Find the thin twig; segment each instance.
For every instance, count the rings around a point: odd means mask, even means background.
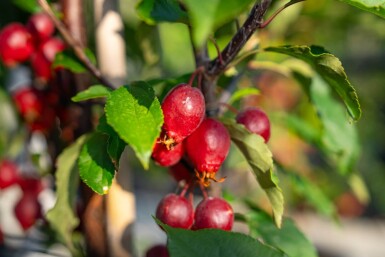
[[[93,74],[95,78],[99,80],[102,84],[110,88],[114,89],[115,87],[103,76],[101,72],[91,61],[84,52],[84,47],[81,43],[74,39],[71,34],[65,26],[56,16],[49,5],[46,0],[37,0],[39,4],[44,11],[52,20],[65,41],[73,50],[76,55],[79,59],[85,66],[89,72]]]
[[[273,0],[262,0],[259,4],[259,0],[253,7],[247,19],[234,36],[222,52],[221,54],[222,62],[217,58],[210,62],[207,72],[209,76],[219,76],[226,68],[229,63],[233,60],[249,39],[256,30],[260,28],[264,16],[267,10],[270,6]]]
[[[260,28],[264,28],[271,23],[272,20],[282,11],[288,7],[299,2],[302,2],[306,0],[293,0],[287,3],[283,6],[279,8],[279,9],[275,11],[275,13],[264,22],[261,24]]]

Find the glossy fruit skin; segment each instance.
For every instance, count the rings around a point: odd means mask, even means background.
[[[181,196],[174,194],[168,194],[161,200],[157,207],[156,212],[156,216],[159,220],[168,225],[175,228],[181,228],[188,229],[192,226],[194,219],[194,213],[192,204],[185,198]]]
[[[178,182],[183,180],[187,183],[191,181],[193,177],[193,175],[192,174],[182,162],[179,162],[169,168],[169,172],[172,177]]]
[[[31,67],[34,72],[35,76],[41,80],[46,81],[50,80],[52,77],[53,70],[51,67],[52,63],[54,60],[57,53],[61,52],[65,49],[65,45],[63,41],[57,38],[50,38],[41,44],[38,49],[31,57]]]
[[[26,231],[27,230],[34,225],[37,220],[41,217],[41,207],[38,201],[36,196],[32,194],[26,194],[25,192],[21,198],[16,205],[14,210],[15,216],[24,230]]]
[[[254,107],[250,107],[238,113],[236,117],[236,119],[237,123],[242,124],[251,132],[262,136],[267,144],[270,138],[270,122],[268,117],[265,112],[258,108]]]
[[[27,122],[32,122],[38,118],[42,112],[43,108],[41,96],[37,90],[31,87],[24,87],[14,92],[12,96],[15,104],[21,115]]]
[[[147,250],[145,257],[169,257],[169,255],[167,247],[164,245],[156,245]]]
[[[209,197],[203,200],[198,204],[196,208],[194,217],[195,221],[193,228],[195,230],[207,228],[212,228],[225,230],[230,231],[232,228],[234,220],[234,213],[232,207],[223,199],[215,197]]]
[[[230,136],[227,130],[222,123],[214,119],[210,118],[206,118],[196,130],[186,139],[185,144],[186,152],[191,161],[198,172],[214,173],[218,171],[223,162],[226,158],[230,148]]]
[[[50,37],[51,37],[54,32],[55,28],[54,24],[48,15],[44,13],[39,13],[32,15],[29,19],[26,25],[26,26],[28,30],[34,38],[34,39],[38,41],[42,41],[46,40]]]
[[[187,84],[179,84],[172,89],[165,97],[162,103],[162,108],[164,116],[164,120],[163,129],[167,134],[169,138],[173,139],[176,143],[180,142],[192,133],[201,123],[205,115],[205,101],[202,92],[197,88],[192,87]]]
[[[157,142],[154,147],[152,154],[153,159],[158,165],[166,167],[171,166],[179,162],[182,157],[184,153],[184,149],[183,142],[177,144],[168,149],[166,145],[160,142]]]
[[[14,162],[4,159],[0,164],[0,189],[4,189],[17,183],[18,183],[19,179],[18,168]]]
[[[34,50],[33,40],[31,35],[28,31],[22,24],[18,23],[11,23],[6,26],[0,31],[0,57],[2,61],[5,65],[10,67],[16,65],[17,63],[26,61],[31,55]]]

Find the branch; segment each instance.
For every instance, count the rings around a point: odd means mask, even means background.
[[[246,43],[248,40],[257,29],[261,28],[263,17],[271,4],[272,0],[262,0],[261,3],[256,3],[253,7],[248,17],[244,23],[237,32],[232,39],[221,53],[221,57],[222,58],[218,57],[209,63],[208,67],[207,74],[211,76],[217,76],[221,74],[225,70],[227,66],[236,56]],[[222,59],[222,62],[219,60]]]
[[[101,72],[90,60],[84,53],[84,46],[74,38],[65,26],[56,16],[49,5],[46,0],[37,0],[39,4],[46,14],[49,15],[53,22],[65,41],[73,50],[75,54],[79,59],[85,66],[90,73],[103,84],[108,87],[114,89],[115,87],[103,76]]]

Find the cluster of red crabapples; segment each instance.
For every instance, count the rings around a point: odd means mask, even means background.
[[[224,179],[216,180],[215,175],[226,158],[230,147],[230,136],[225,126],[219,121],[213,118],[205,117],[205,99],[200,90],[188,84],[180,84],[173,88],[165,97],[162,103],[162,108],[164,116],[164,123],[161,134],[153,149],[152,157],[155,162],[162,166],[170,167],[170,172],[178,182],[183,180],[187,183],[180,194],[168,194],[159,203],[156,210],[156,217],[164,223],[172,227],[197,230],[207,228],[213,228],[231,231],[234,218],[233,209],[226,201],[220,198],[207,196],[204,188],[210,185],[211,180],[219,182]],[[266,114],[258,108],[248,108],[238,113],[236,119],[237,123],[243,124],[250,132],[261,135],[267,143],[270,136],[270,123]],[[193,204],[192,193],[189,199],[185,197],[186,192],[195,184],[200,185],[204,198],[194,209]]]
[[[8,68],[7,88],[19,113],[31,131],[36,131],[47,132],[53,127],[55,119],[56,111],[58,105],[59,97],[52,80],[56,71],[52,69],[52,64],[57,53],[62,52],[65,48],[64,42],[59,38],[54,36],[55,31],[55,27],[49,16],[43,13],[37,13],[30,16],[25,25],[18,22],[12,22],[3,27],[0,32],[0,59],[4,65]]]
[[[17,202],[14,208],[14,213],[15,217],[18,221],[22,229],[25,231],[32,227],[38,219],[42,217],[42,208],[38,199],[39,195],[44,188],[44,184],[42,182],[39,178],[23,176],[21,174],[18,165],[10,160],[5,159],[0,162],[0,192],[9,188],[13,186],[17,186],[22,190],[22,195]]]

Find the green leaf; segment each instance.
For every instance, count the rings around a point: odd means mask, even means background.
[[[270,245],[279,249],[286,253],[290,257],[317,257],[318,255],[316,250],[312,243],[308,240],[302,232],[298,229],[293,220],[286,218],[283,221],[282,226],[279,230],[271,220],[268,214],[260,210],[253,210],[253,211],[244,216],[247,224],[249,225],[250,233],[255,235],[259,238],[263,240],[266,244]]]
[[[85,90],[78,93],[73,97],[71,99],[72,101],[77,102],[97,98],[107,97],[112,90],[102,85],[95,85],[91,86]]]
[[[314,77],[310,89],[311,99],[317,110],[318,117],[321,121],[323,128],[323,132],[321,140],[321,148],[325,154],[335,162],[338,166],[340,173],[344,175],[349,174],[354,170],[354,166],[359,156],[360,148],[357,131],[355,125],[348,122],[343,108],[340,103],[333,98],[330,88],[326,85],[322,79],[318,77]]]
[[[383,18],[385,18],[385,1],[383,0],[338,0],[340,1],[351,5],[366,11],[370,12],[379,16]]]
[[[248,88],[243,88],[238,90],[234,92],[228,102],[228,104],[231,104],[237,101],[246,96],[253,95],[259,95],[260,93],[260,91],[259,90],[255,88],[250,87]]]
[[[229,131],[232,141],[235,143],[246,159],[258,181],[260,185],[267,195],[272,206],[274,219],[277,226],[280,227],[284,210],[284,200],[282,191],[278,185],[278,180],[273,173],[273,163],[272,154],[265,143],[263,138],[260,136],[249,132],[244,126],[229,120],[222,120],[223,123]]]
[[[25,0],[12,0],[12,3],[18,7],[19,8],[29,13],[35,13],[41,10],[40,6],[38,5],[37,1]]]
[[[137,4],[136,9],[138,14],[141,19],[150,24],[154,24],[157,22],[180,22],[187,23],[188,19],[187,18],[187,14],[182,10],[178,1],[176,0],[142,0]]]
[[[61,239],[71,251],[75,251],[72,239],[72,232],[79,225],[79,220],[75,214],[75,204],[79,182],[79,178],[76,163],[82,146],[86,140],[87,136],[83,135],[73,144],[65,149],[57,158],[57,169],[55,175],[57,200],[54,207],[47,212],[47,219],[51,226],[58,234]]]
[[[85,143],[82,148],[79,158],[78,163],[79,172],[80,176],[84,183],[88,185],[91,189],[97,193],[102,195],[107,193],[112,183],[115,173],[115,167],[112,161],[109,157],[107,150],[108,144],[108,136],[104,134],[99,132],[94,132]]]
[[[324,48],[317,46],[283,46],[279,47],[270,47],[263,49],[266,51],[281,53],[300,59],[311,65],[315,70],[328,84],[331,87],[337,92],[344,102],[350,115],[354,120],[358,120],[361,115],[361,109],[356,91],[350,83],[339,59],[333,55],[327,52]]]
[[[52,65],[53,68],[62,67],[60,68],[65,68],[75,73],[82,73],[87,71],[87,69],[79,60],[73,52],[69,50],[65,50],[65,51],[57,53],[53,62]],[[90,60],[93,64],[96,64],[96,60],[95,56],[91,50],[87,49],[84,50],[84,51],[86,55]]]
[[[255,239],[244,234],[231,232],[215,229],[205,229],[196,231],[174,228],[168,226],[157,221],[160,226],[166,231],[168,238],[167,244],[170,256],[181,257],[195,257],[199,256],[222,257],[247,256],[248,257],[285,257],[286,255],[278,250],[266,245]]]
[[[193,41],[196,46],[201,47],[205,42],[210,34],[213,34],[215,29],[216,29],[228,22],[234,20],[243,12],[249,7],[250,3],[255,2],[251,0],[213,0],[209,1],[201,0],[183,0],[187,8],[191,24],[193,36]]]
[[[160,133],[163,122],[163,115],[160,103],[159,102],[154,93],[153,88],[144,82],[136,82],[127,86],[121,87],[110,94],[106,102],[105,110],[108,124],[117,132],[122,139],[132,147],[143,166],[146,170],[148,168],[153,146]]]
[[[126,144],[113,129],[107,122],[106,117],[104,114],[99,120],[99,125],[98,123],[97,131],[101,132],[108,135],[107,150],[108,153],[111,159],[115,166],[115,169],[118,170],[119,166],[119,161],[122,154],[125,148]]]

